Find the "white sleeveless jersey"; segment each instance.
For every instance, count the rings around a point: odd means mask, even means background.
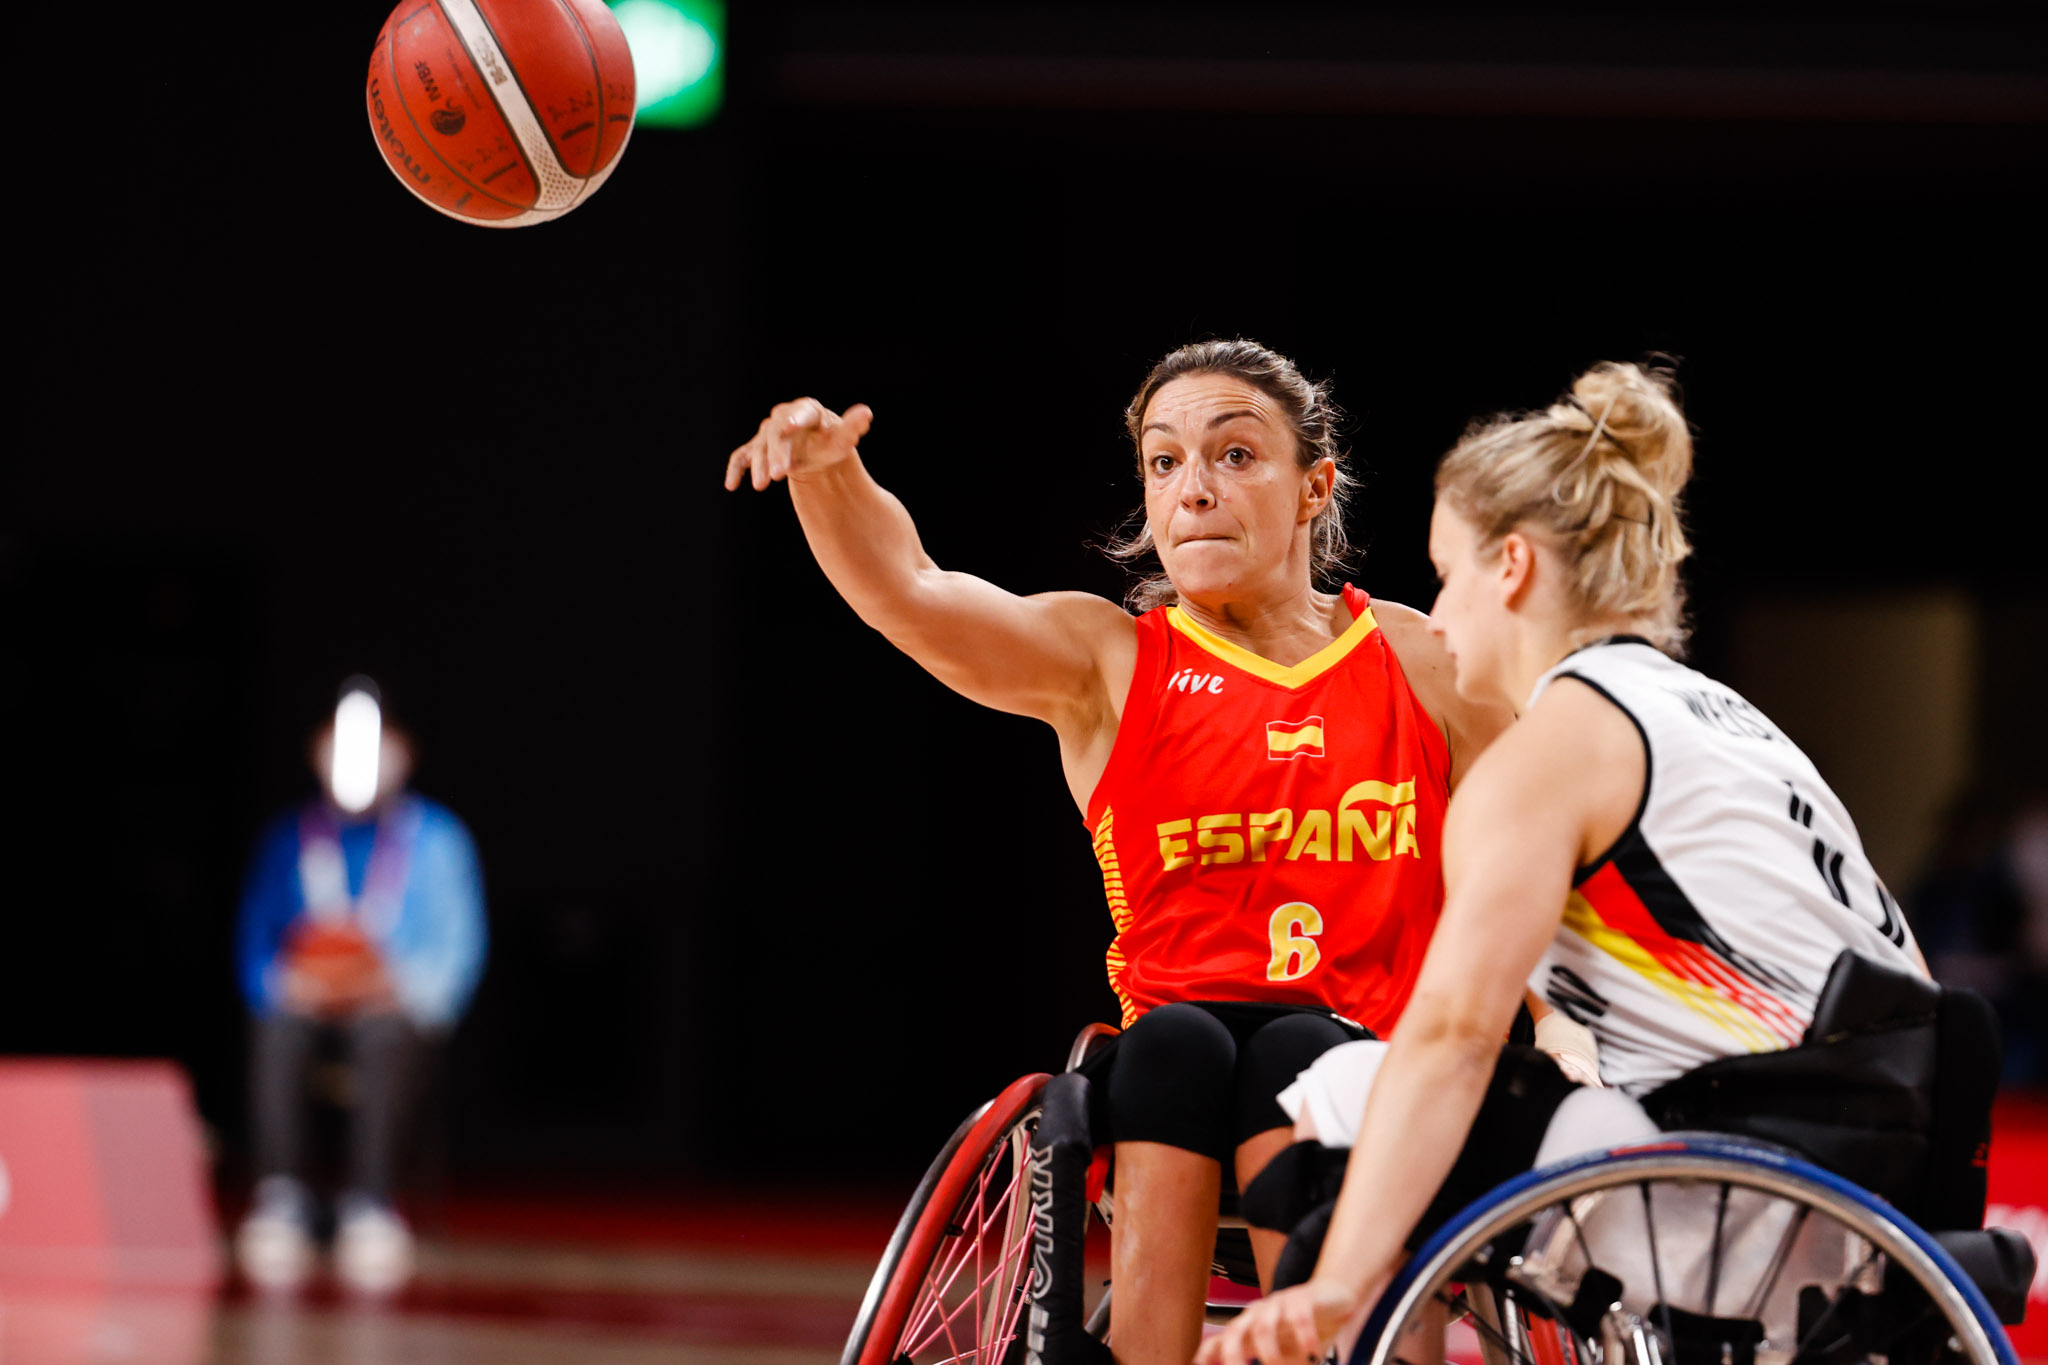
[[[1806,756],[1766,717],[1732,690],[1635,639],[1624,637],[1586,647],[1563,660],[1538,680],[1530,705],[1560,676],[1592,685],[1628,715],[1642,734],[1648,759],[1644,794],[1635,819],[1607,855],[1577,873],[1559,932],[1530,980],[1531,989],[1597,1035],[1603,1080],[1636,1097],[1706,1062],[1725,1056],[1783,1049],[1801,1041],[1834,958],[1845,947],[1918,973],[1903,915],[1873,870],[1847,813]]]

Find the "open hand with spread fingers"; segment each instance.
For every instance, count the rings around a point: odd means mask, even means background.
[[[804,398],[776,405],[760,425],[754,437],[731,453],[724,480],[727,491],[738,489],[749,477],[755,490],[765,490],[771,482],[825,468],[848,459],[871,425],[873,414],[866,404],[857,404],[840,416],[815,400]]]
[[[1253,1360],[1265,1365],[1320,1365],[1347,1323],[1373,1302],[1376,1294],[1361,1296],[1327,1280],[1313,1278],[1305,1284],[1279,1290],[1251,1303],[1221,1332],[1204,1341],[1195,1358],[1195,1365],[1249,1365]]]

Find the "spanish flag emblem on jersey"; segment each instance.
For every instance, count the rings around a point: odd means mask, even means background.
[[[1318,758],[1324,756],[1324,739],[1323,718],[1319,715],[1312,715],[1300,721],[1270,721],[1266,723],[1267,753],[1270,760],[1283,761],[1301,757]]]

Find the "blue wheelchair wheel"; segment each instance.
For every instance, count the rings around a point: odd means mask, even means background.
[[[1349,1358],[1351,1365],[1418,1365],[1442,1357],[1444,1331],[1461,1319],[1469,1324],[1486,1365],[1951,1365],[2019,1365],[2009,1340],[1978,1288],[1930,1236],[1871,1193],[1784,1152],[1711,1135],[1675,1133],[1653,1143],[1586,1155],[1518,1177],[1466,1207],[1428,1240],[1383,1293]]]

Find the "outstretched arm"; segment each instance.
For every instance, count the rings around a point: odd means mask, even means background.
[[[1115,715],[1136,649],[1131,618],[1115,604],[1085,593],[1055,593],[1021,597],[971,575],[943,570],[928,557],[904,504],[869,476],[856,447],[874,419],[867,405],[856,405],[840,417],[809,398],[776,406],[752,438],[729,458],[725,482],[730,491],[749,479],[757,491],[785,479],[812,553],[833,585],[860,617],[952,689],[993,708],[1046,720],[1061,731],[1063,745],[1115,724]]]

